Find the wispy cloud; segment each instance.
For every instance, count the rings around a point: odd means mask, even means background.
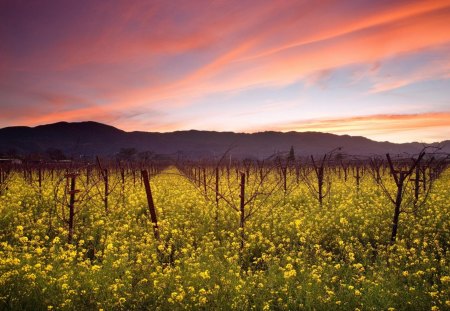
[[[416,131],[426,131],[436,128],[446,128],[447,131],[450,131],[450,111],[445,112],[438,112],[415,114],[401,114],[393,115],[385,114],[347,117],[309,120],[302,120],[283,124],[273,125],[269,127],[274,130],[285,131],[315,131],[328,132],[338,134],[342,134],[357,135],[371,137],[378,137],[383,134],[396,134],[413,130]]]
[[[389,91],[416,83],[422,81],[446,79],[450,79],[450,57],[438,60],[433,60],[430,62],[416,68],[407,68],[405,71],[395,75],[376,75],[372,76],[373,85],[369,92],[370,93],[376,93]]]

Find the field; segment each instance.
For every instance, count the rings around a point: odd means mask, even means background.
[[[157,219],[157,229],[152,223],[149,213],[149,202],[139,171],[110,169],[108,189],[104,189],[104,175],[98,170],[77,169],[78,175],[67,175],[64,169],[44,169],[38,186],[36,170],[31,180],[20,170],[12,170],[3,181],[0,198],[0,310],[386,310],[450,310],[450,170],[445,170],[433,182],[431,190],[419,192],[418,200],[414,200],[413,179],[405,186],[396,236],[392,240],[392,227],[395,205],[389,198],[389,194],[395,198],[397,187],[388,169],[381,172],[382,187],[368,170],[356,176],[354,166],[344,180],[342,170],[326,168],[322,203],[316,194],[318,177],[313,169],[303,171],[300,178],[293,169],[268,169],[259,173],[256,166],[246,171],[244,166],[224,169],[166,166],[150,173],[150,186]],[[73,235],[69,238],[70,206],[73,206]],[[72,177],[76,182],[70,192]],[[219,178],[215,185],[215,172]]]

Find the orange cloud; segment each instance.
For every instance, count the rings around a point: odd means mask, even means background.
[[[169,101],[173,107],[189,104],[193,98],[213,93],[240,90],[258,85],[285,85],[307,77],[314,72],[338,68],[354,64],[372,63],[388,58],[417,52],[421,50],[441,46],[450,42],[450,1],[406,3],[397,7],[393,11],[385,10],[378,15],[374,14],[366,21],[362,19],[355,22],[343,23],[340,29],[324,30],[326,32],[306,34],[308,40],[298,43],[298,38],[292,37],[293,43],[274,49],[268,42],[278,34],[270,29],[284,29],[282,21],[277,21],[282,24],[271,25],[248,37],[244,37],[210,62],[202,66],[197,70],[175,81],[169,81],[165,84],[136,90],[125,95],[119,94],[113,104],[118,108],[128,106],[153,105],[158,106],[158,102],[163,101],[166,108]],[[396,83],[394,81],[386,89],[405,85],[425,79],[435,78],[431,73]],[[383,87],[379,83],[374,87],[374,91],[382,91]]]
[[[368,137],[382,137],[388,134],[394,136],[409,131],[422,132],[439,128],[443,128],[446,132],[450,132],[450,112],[435,112],[431,113],[409,114],[389,115],[385,114],[362,116],[325,119],[308,120],[270,126],[271,130],[288,131],[317,131],[341,134],[360,135]],[[411,136],[410,141],[418,138]]]
[[[411,1],[407,4],[391,2],[389,7],[382,8],[381,10],[361,16],[355,16],[352,18],[345,18],[341,19],[337,18],[331,21],[328,18],[324,27],[315,27],[320,30],[312,30],[311,33],[300,39],[294,37],[291,41],[279,46],[249,57],[246,59],[258,58],[281,52],[281,51],[322,41],[328,40],[358,31],[405,19],[446,8],[450,7],[450,2],[446,0],[441,1],[421,1],[417,2]],[[291,22],[285,26],[291,27],[293,23]]]
[[[14,50],[8,40],[14,41],[16,33],[0,41],[0,93],[9,93],[8,115],[17,122],[36,124],[64,120],[94,119],[133,129],[150,129],[147,124],[127,117],[130,110],[144,113],[153,110],[167,114],[154,123],[154,128],[170,129],[183,123],[176,107],[194,105],[195,101],[208,95],[229,92],[237,93],[256,86],[283,86],[299,81],[307,85],[318,83],[334,70],[355,64],[377,64],[381,68],[385,59],[401,60],[405,55],[416,54],[438,48],[448,51],[450,44],[450,1],[347,1],[327,0],[310,3],[295,1],[215,1],[207,3],[195,1],[175,2],[136,1],[131,4],[103,1],[89,1],[84,9],[84,14],[68,14],[64,4],[61,14],[34,14],[42,5],[31,4],[26,7],[30,16],[22,16],[24,27],[4,27],[5,19],[0,20],[1,29],[29,29],[28,37],[21,38]],[[449,78],[449,56],[435,62],[426,60],[421,67],[385,78],[372,73],[367,96],[425,80]],[[30,103],[22,104],[27,99],[16,95],[25,94],[49,94],[40,98],[29,96]],[[411,126],[433,128],[415,119]],[[44,13],[61,4],[56,3],[39,13]],[[21,107],[28,112],[24,117],[17,112]],[[358,121],[353,120],[354,127],[369,120]],[[17,21],[12,14],[8,23]],[[41,25],[35,24],[35,20],[41,19]],[[216,107],[218,114],[223,107]]]
[[[16,116],[16,120],[19,124],[38,125],[50,123],[60,121],[68,121],[91,120],[104,120],[104,122],[111,122],[118,118],[117,115],[112,113],[107,109],[100,107],[91,106],[86,108],[79,108],[71,110],[51,112],[46,114],[38,114],[36,110],[33,111],[33,113],[20,116]]]

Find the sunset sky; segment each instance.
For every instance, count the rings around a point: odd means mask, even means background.
[[[91,120],[109,124],[127,131],[170,131],[187,129],[251,132],[270,130],[285,131],[319,131],[340,134],[361,135],[375,140],[399,142],[417,141],[430,142],[450,139],[450,1],[391,1],[356,0],[352,1],[195,1],[126,1],[78,0],[74,1],[0,0],[0,127],[19,125],[33,126],[61,121],[78,121]]]

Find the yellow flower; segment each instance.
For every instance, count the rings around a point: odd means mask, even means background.
[[[206,270],[204,271],[199,273],[200,277],[204,279],[210,279],[210,274],[208,270]]]
[[[438,296],[438,292],[436,291],[434,292],[429,292],[429,295],[434,298]]]
[[[348,223],[347,219],[343,217],[340,218],[340,223],[344,225],[347,225]]]
[[[441,282],[444,283],[450,283],[450,276],[442,276],[440,279]]]
[[[296,270],[286,270],[284,273],[284,278],[288,279],[291,278],[295,277],[297,274],[296,275]]]

